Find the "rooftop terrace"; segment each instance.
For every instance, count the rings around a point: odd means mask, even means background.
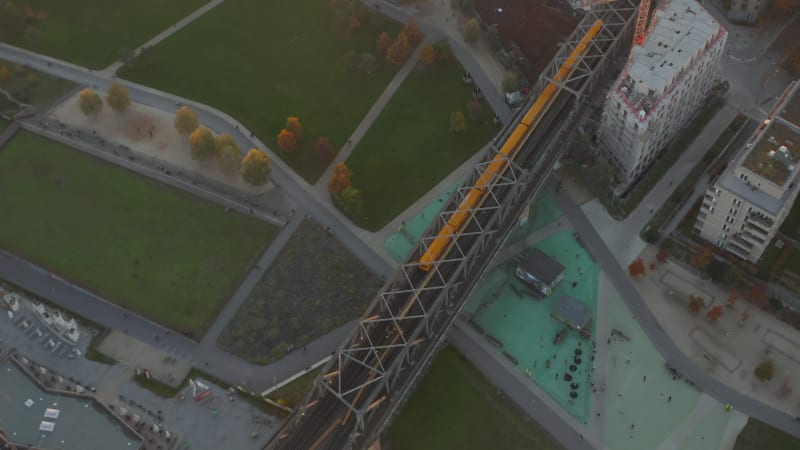
[[[780,186],[784,185],[795,170],[800,160],[800,135],[787,126],[777,121],[773,121],[763,132],[761,137],[746,157],[743,165],[754,173]]]

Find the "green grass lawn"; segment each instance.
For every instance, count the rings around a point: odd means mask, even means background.
[[[353,218],[357,224],[371,231],[379,230],[486,144],[498,130],[492,123],[492,110],[483,102],[479,119],[469,123],[466,132],[450,133],[450,113],[457,111],[467,112],[467,105],[471,98],[471,86],[461,82],[463,68],[456,61],[444,61],[427,68],[419,67],[411,73],[345,163],[354,171],[353,185],[362,191],[364,205],[360,214]]]
[[[65,80],[53,77],[20,64],[0,60],[0,68],[8,71],[9,79],[0,81],[0,88],[14,97],[17,101],[33,105],[39,105],[63,94],[73,88],[74,84]],[[7,113],[11,116],[23,108],[19,105],[12,101],[4,94],[0,92],[0,113]]]
[[[220,207],[27,132],[20,132],[0,153],[0,209],[3,219],[0,229],[0,246],[38,263],[113,301],[167,325],[198,334],[209,325],[241,280],[248,265],[276,235],[275,228],[241,214],[227,213]]]
[[[346,141],[396,72],[377,54],[376,40],[382,30],[396,36],[400,25],[377,16],[365,16],[360,27],[349,36],[332,29],[333,10],[325,0],[299,3],[287,1],[227,0],[218,7],[137,59],[120,73],[123,77],[211,105],[232,115],[244,124],[310,183],[316,181],[326,166],[318,161],[312,143],[320,136],[328,137],[337,149]],[[276,138],[289,116],[299,116],[305,136],[296,152],[288,154],[277,148]],[[346,66],[343,57],[349,50],[374,53],[378,62],[376,72],[369,76]]]
[[[43,10],[48,16],[34,26],[30,26],[22,33],[14,32],[0,33],[0,37],[9,43],[87,67],[98,69],[108,66],[116,60],[125,49],[130,52],[204,4],[209,0],[142,0],[130,1],[96,0],[27,0],[23,2],[13,1],[17,9],[13,16],[20,21],[24,13],[24,7],[30,5],[36,13]]]
[[[738,436],[734,446],[734,450],[764,450],[769,449],[792,450],[800,450],[800,440],[782,431],[755,419],[750,418],[745,426]]]
[[[395,450],[437,450],[448,449],[471,450],[503,449],[516,450],[530,449],[545,450],[561,448],[557,442],[540,426],[507,400],[497,396],[497,391],[464,357],[451,347],[447,347],[436,357],[429,372],[422,380],[405,407],[392,425],[387,435]]]

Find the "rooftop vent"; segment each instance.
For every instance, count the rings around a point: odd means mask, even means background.
[[[778,141],[773,137],[775,136],[771,136],[768,138],[768,142],[774,145],[777,145],[778,143]]]
[[[781,153],[788,153],[788,149],[785,145],[781,145],[778,149]]]
[[[772,158],[775,156],[776,152],[774,150],[770,150],[768,153],[768,155],[771,159]]]

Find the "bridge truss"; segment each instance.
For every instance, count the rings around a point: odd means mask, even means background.
[[[295,410],[265,449],[273,449],[363,449],[378,438],[399,408],[444,340],[446,332],[455,320],[469,294],[510,232],[523,208],[541,188],[576,127],[585,106],[614,61],[627,54],[637,10],[634,0],[619,0],[614,3],[603,4],[588,12],[534,85],[533,94],[517,116],[496,138],[463,186],[457,189],[411,253],[407,262],[401,265],[367,309],[362,320],[324,368],[311,393]],[[470,224],[454,236],[453,248],[427,272],[420,270],[419,258],[427,250],[437,233],[459,206],[477,179],[495,156],[519,120],[554,76],[588,30],[599,18],[603,28],[580,59],[574,72],[558,84],[561,90],[556,101],[515,158],[507,160],[508,168],[493,184],[484,201],[470,211]]]

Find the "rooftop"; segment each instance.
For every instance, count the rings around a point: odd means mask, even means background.
[[[564,271],[565,267],[557,261],[545,253],[538,249],[534,248],[527,255],[520,259],[519,265],[523,270],[532,275],[542,282],[549,285],[557,279]]]
[[[92,399],[50,393],[43,390],[15,365],[9,360],[0,361],[0,427],[11,441],[23,445],[32,445],[40,449],[121,450],[139,449],[141,441],[103,410]]]
[[[559,300],[553,308],[551,314],[560,320],[564,321],[573,328],[580,329],[584,328],[589,322],[593,314],[592,308],[580,300],[565,294]]]
[[[793,129],[777,120],[773,120],[762,133],[760,138],[745,158],[743,165],[754,173],[780,186],[784,185],[795,170],[800,160],[800,135]]]
[[[701,52],[723,30],[705,8],[694,0],[671,0],[655,13],[645,44],[632,50],[627,73],[623,78],[620,89],[633,109],[648,112],[652,105],[667,92],[676,80],[693,61],[693,57]]]

